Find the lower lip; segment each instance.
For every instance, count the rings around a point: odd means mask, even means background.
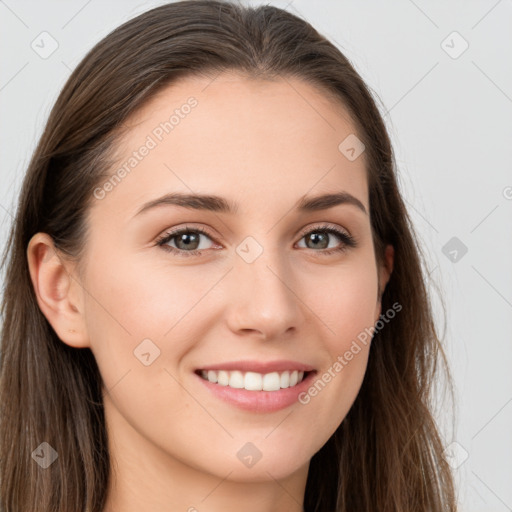
[[[216,383],[212,383],[198,375],[194,374],[206,387],[209,391],[219,398],[241,409],[254,412],[259,412],[263,413],[277,411],[290,406],[297,402],[299,394],[306,391],[310,385],[316,371],[312,371],[298,384],[292,387],[282,389],[274,391],[251,391],[244,389],[232,388],[228,386],[223,386]]]

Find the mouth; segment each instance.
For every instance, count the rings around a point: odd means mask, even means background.
[[[299,385],[303,381],[311,374],[316,373],[316,370],[307,371],[289,370],[280,372],[276,371],[267,373],[260,373],[248,371],[234,370],[211,370],[199,369],[194,372],[204,380],[216,385],[236,389],[244,389],[248,391],[278,391],[282,389],[292,388]]]
[[[299,397],[311,386],[317,372],[315,368],[309,365],[294,361],[240,361],[226,362],[200,368],[194,371],[197,379],[207,392],[219,399],[239,409],[255,413],[272,413],[294,405],[299,401]]]

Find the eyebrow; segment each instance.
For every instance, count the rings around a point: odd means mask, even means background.
[[[238,204],[216,195],[190,194],[176,192],[174,193],[169,193],[146,203],[138,210],[135,216],[154,208],[165,205],[173,205],[195,210],[202,210],[230,214],[235,214],[238,210]],[[295,204],[295,208],[304,213],[311,212],[320,211],[344,204],[355,206],[367,215],[366,209],[362,202],[354,196],[346,192],[339,192],[320,195],[312,197],[303,197]]]

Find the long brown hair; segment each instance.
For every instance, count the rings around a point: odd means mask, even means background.
[[[394,270],[382,297],[382,312],[399,303],[404,310],[373,336],[365,379],[351,410],[331,438],[311,459],[303,507],[308,512],[411,512],[438,512],[456,510],[454,486],[433,412],[433,391],[441,361],[447,381],[451,383],[448,367],[434,323],[430,300],[424,279],[423,256],[397,185],[395,160],[383,120],[370,91],[346,57],[336,47],[302,19],[274,6],[245,7],[225,1],[189,0],[159,6],[123,24],[96,45],[71,74],[55,104],[27,170],[2,267],[6,264],[0,375],[1,424],[0,503],[2,512],[103,511],[110,475],[108,441],[102,404],[101,377],[91,350],[71,348],[60,340],[38,307],[25,256],[29,239],[37,232],[48,233],[61,253],[78,261],[86,242],[85,217],[97,185],[108,171],[113,150],[124,121],[162,89],[182,77],[194,75],[214,76],[223,71],[237,71],[250,78],[296,77],[316,87],[349,110],[366,150],[371,222],[377,261],[382,263],[386,243],[395,246]],[[33,459],[32,452],[44,441],[57,451],[58,459],[44,471]]]

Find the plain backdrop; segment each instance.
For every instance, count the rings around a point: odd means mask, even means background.
[[[440,330],[456,384],[456,429],[452,430],[448,403],[436,413],[444,434],[448,454],[456,474],[462,510],[469,512],[512,511],[512,261],[512,2],[504,0],[480,1],[373,0],[361,1],[294,0],[290,2],[269,2],[308,20],[349,58],[375,94],[391,135],[397,159],[400,185],[427,256],[428,280]],[[0,240],[4,246],[24,172],[54,101],[73,68],[94,44],[124,21],[163,2],[79,0],[57,1],[0,0],[0,186]],[[446,314],[442,310],[437,287],[446,305]]]

